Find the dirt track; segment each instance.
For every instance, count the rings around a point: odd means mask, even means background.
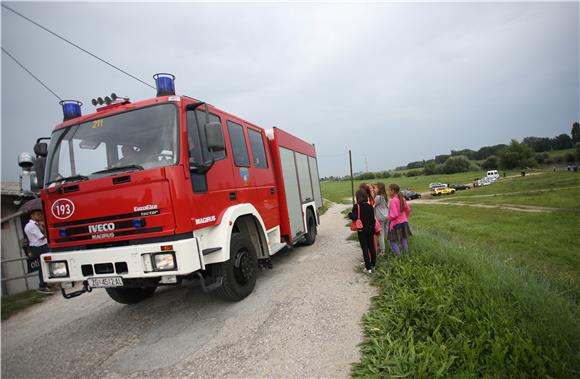
[[[367,309],[373,292],[366,277],[358,271],[359,252],[357,244],[344,241],[349,233],[340,211],[342,206],[334,206],[323,216],[316,245],[281,252],[273,258],[274,269],[260,272],[254,293],[240,303],[227,303],[205,294],[194,283],[181,287],[171,287],[160,290],[151,298],[135,306],[126,306],[115,303],[101,289],[68,301],[58,295],[2,322],[2,378],[65,377],[291,377],[348,377],[351,363],[359,359],[358,343],[362,340],[360,321]]]

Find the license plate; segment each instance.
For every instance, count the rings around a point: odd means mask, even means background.
[[[91,288],[100,288],[119,287],[123,286],[123,281],[121,277],[105,277],[101,278],[90,278],[88,279],[88,283]]]

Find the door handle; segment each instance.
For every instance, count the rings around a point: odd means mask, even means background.
[[[275,193],[275,189],[273,188],[271,188],[269,189],[270,195],[274,195]]]
[[[231,192],[230,191],[229,196],[230,201],[235,201],[237,198],[237,193],[235,192]]]

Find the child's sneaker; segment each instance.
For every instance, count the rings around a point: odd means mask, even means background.
[[[366,268],[362,270],[364,271],[363,272],[367,274],[372,274],[372,269],[367,270]]]

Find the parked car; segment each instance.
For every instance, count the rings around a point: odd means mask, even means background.
[[[403,191],[402,192],[402,193],[405,199],[408,201],[421,198],[421,193],[416,192],[407,190]]]
[[[471,188],[472,187],[466,184],[455,184],[450,186],[450,188],[452,188],[456,190],[466,190]]]
[[[431,195],[434,196],[438,196],[443,195],[452,194],[456,192],[456,190],[452,188],[436,188],[432,190]]]
[[[434,182],[436,183],[430,183],[429,188],[432,190],[436,188],[447,188],[448,186],[447,184],[438,182]]]

